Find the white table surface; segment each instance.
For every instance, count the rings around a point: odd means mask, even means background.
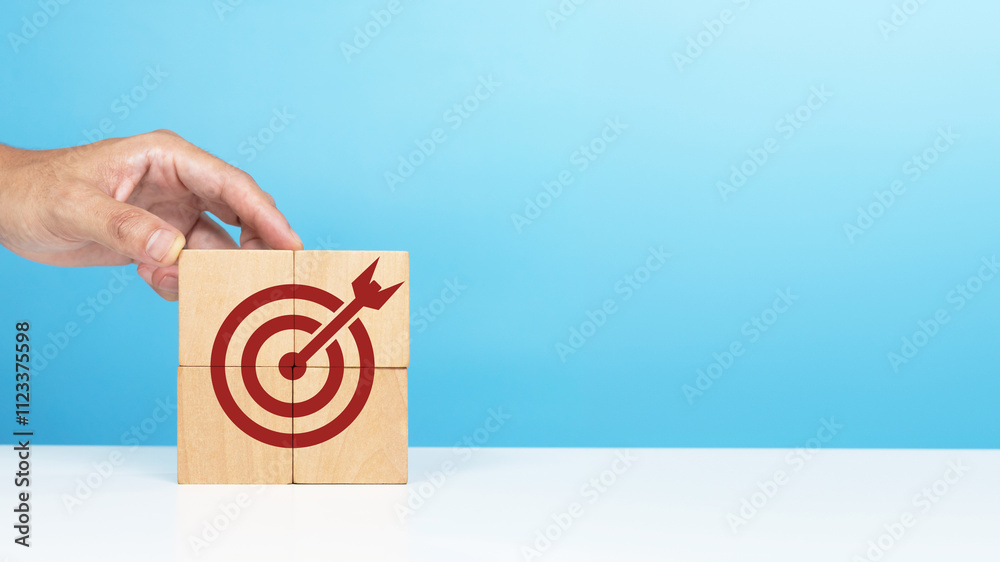
[[[9,561],[52,560],[426,560],[430,561],[523,560],[839,561],[868,560],[869,540],[888,546],[882,561],[1000,561],[1000,451],[820,450],[807,455],[777,449],[484,449],[410,448],[410,485],[177,486],[174,447],[34,447],[32,451],[32,548],[13,545],[14,453],[5,445],[0,467],[4,474],[2,557]],[[727,517],[781,469],[788,476],[761,508],[734,532]],[[105,478],[94,467],[120,453],[122,462]],[[533,552],[525,551],[546,528],[557,539]],[[911,524],[894,540],[885,528],[904,519]],[[573,511],[562,518],[566,530],[558,529],[552,516]],[[948,471],[949,463],[958,463],[964,475]],[[606,485],[590,486],[587,481],[603,477]],[[89,495],[81,482],[98,484]],[[929,500],[914,500],[926,488]],[[410,500],[413,512],[399,515]],[[446,467],[450,475],[432,477]]]

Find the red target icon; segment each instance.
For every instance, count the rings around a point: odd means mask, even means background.
[[[321,289],[307,285],[287,284],[269,287],[251,295],[238,304],[222,323],[214,342],[211,357],[211,375],[214,391],[221,407],[231,421],[246,434],[263,443],[277,447],[307,447],[323,443],[344,431],[361,413],[369,397],[374,377],[374,351],[370,337],[362,321],[355,317],[365,308],[379,310],[403,283],[383,289],[372,278],[378,263],[378,258],[351,283],[355,298],[345,305],[343,300]],[[241,352],[241,380],[252,400],[267,412],[285,418],[297,418],[315,414],[331,402],[338,392],[344,379],[344,356],[339,340],[335,338],[342,329],[347,327],[357,347],[360,369],[358,384],[345,409],[326,425],[303,433],[284,433],[267,428],[252,419],[238,406],[226,375],[226,359],[232,338],[242,323],[254,312],[267,304],[286,299],[310,301],[324,307],[336,316],[326,326],[311,317],[292,314],[272,318],[263,323],[250,335]],[[289,330],[301,331],[313,336],[300,351],[290,351],[279,359],[278,373],[290,381],[295,381],[305,374],[309,360],[322,350],[328,357],[326,379],[319,392],[304,401],[296,403],[280,400],[268,394],[261,383],[257,365],[257,357],[263,345],[273,336]]]

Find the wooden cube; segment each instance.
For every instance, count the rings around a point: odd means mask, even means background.
[[[309,367],[294,385],[296,416],[293,421],[295,447],[293,453],[293,482],[300,483],[406,483],[408,473],[407,368],[367,368],[339,367],[325,368]],[[333,400],[327,403],[322,393],[337,386]],[[314,405],[325,404],[316,411]],[[328,437],[335,430],[337,435]]]
[[[279,374],[276,367],[182,367],[178,367],[178,483],[183,484],[285,484],[293,482],[292,418],[269,413],[251,397],[244,381],[244,369],[253,369],[261,388],[276,402],[287,403],[291,408],[292,396],[292,382]],[[235,408],[242,412],[241,428],[233,421],[227,411]],[[275,439],[275,444],[268,444],[250,435],[259,431]],[[225,376],[224,388],[213,384],[213,370]]]
[[[249,360],[243,357],[247,341],[266,321],[282,317],[290,318],[294,311],[291,286],[294,282],[293,252],[269,250],[183,250],[179,259],[179,366],[210,366],[214,364],[237,366],[250,362],[256,365],[277,366],[280,359],[292,349],[294,342],[292,329],[279,330],[262,342],[256,357]],[[211,357],[219,335],[229,340],[224,355],[217,358]],[[236,323],[237,317],[245,312],[245,318]]]
[[[407,252],[344,252],[221,250],[185,250],[180,257],[178,408],[178,483],[405,483],[407,478],[407,368],[409,361],[409,269]]]
[[[352,317],[362,323],[372,343],[374,366],[398,368],[407,367],[409,363],[409,261],[407,252],[341,251],[299,251],[294,253],[294,277],[297,289],[295,301],[295,314],[297,322],[295,333],[295,350],[300,353],[320,331],[338,316],[338,312],[360,297],[354,285],[370,279],[388,297],[378,308],[364,307]],[[331,361],[350,367],[360,367],[362,362],[350,328],[353,319],[337,333],[336,338],[344,340],[340,346],[344,359],[325,353],[315,353],[307,363],[308,366],[322,366]],[[320,302],[324,298],[309,288],[315,288],[336,298],[333,304]],[[341,300],[340,310],[332,309]],[[401,284],[395,291],[390,289]]]

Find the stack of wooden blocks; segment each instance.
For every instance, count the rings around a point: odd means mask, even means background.
[[[178,476],[180,484],[379,483],[405,483],[407,478],[407,369],[409,361],[409,267],[407,252],[361,252],[246,250],[184,250],[179,261]]]

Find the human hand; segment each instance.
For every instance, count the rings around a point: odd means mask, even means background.
[[[237,248],[237,244],[207,212],[228,224],[241,227],[240,248],[302,250],[302,242],[276,207],[272,197],[260,189],[250,176],[166,130],[131,137],[110,139],[79,147],[39,151],[22,150],[0,145],[0,244],[26,259],[57,266],[111,266],[138,263],[137,272],[163,299],[177,300],[178,253],[184,248]]]

